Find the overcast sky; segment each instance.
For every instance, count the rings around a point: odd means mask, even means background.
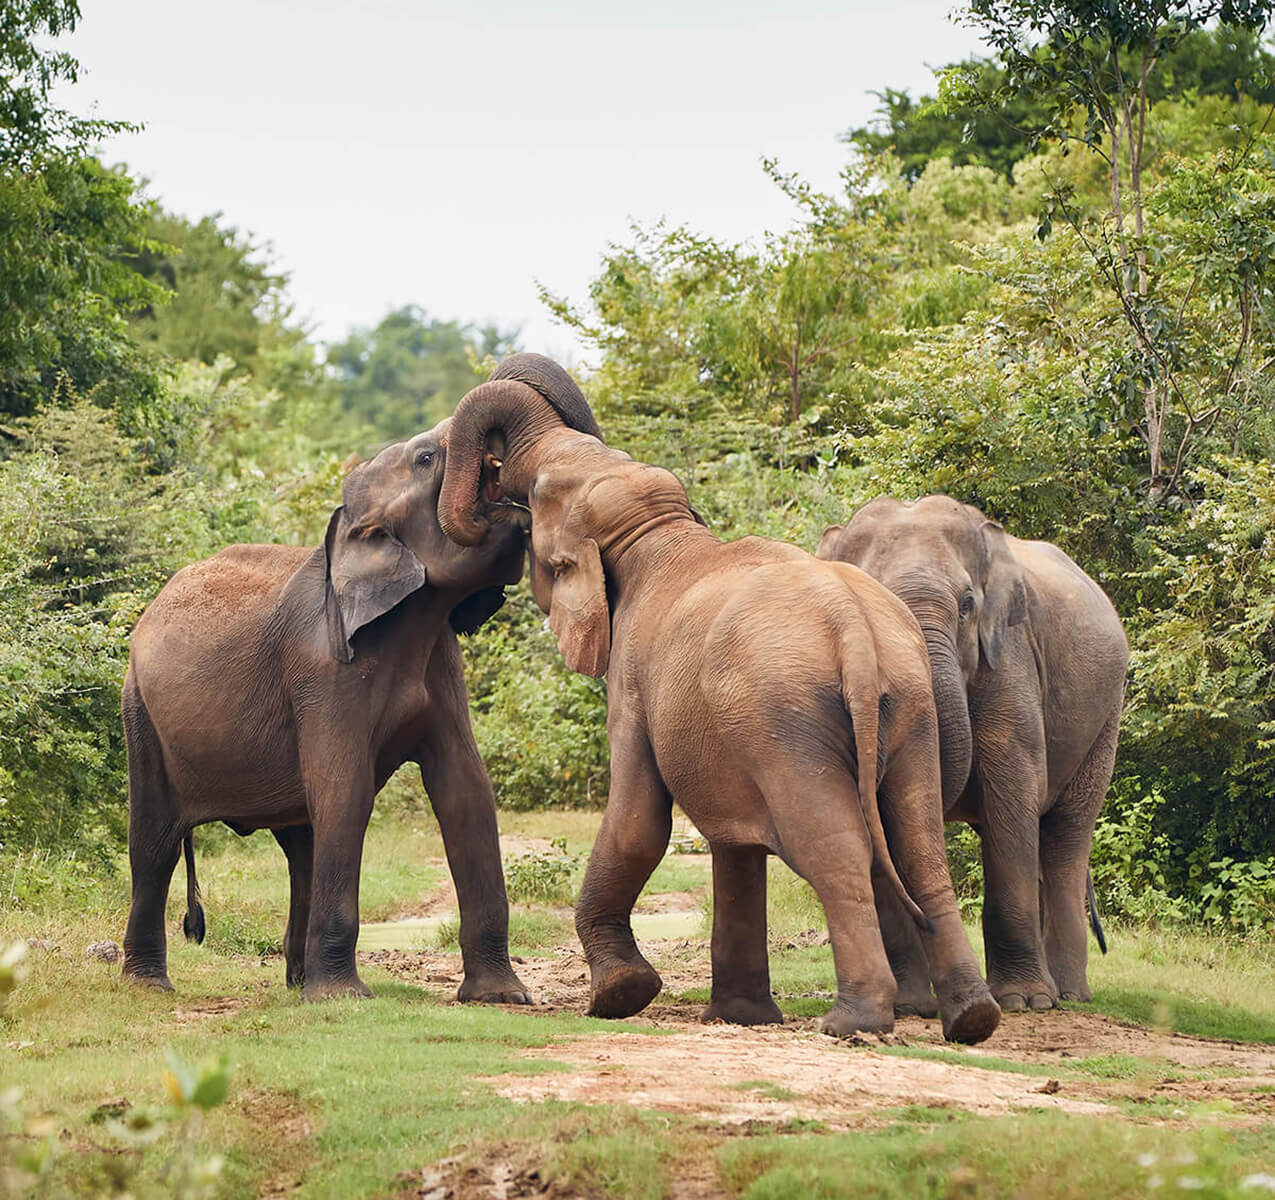
[[[75,108],[145,123],[145,131],[108,142],[103,155],[147,177],[164,206],[194,218],[220,210],[226,221],[273,245],[276,263],[291,273],[291,296],[320,339],[338,339],[350,325],[373,324],[393,306],[418,302],[433,316],[522,327],[522,346],[573,360],[582,356],[568,331],[553,323],[537,302],[535,281],[581,302],[608,242],[626,240],[630,222],[667,221],[733,240],[788,226],[793,210],[759,168],[768,155],[822,187],[832,189],[847,155],[836,134],[869,119],[879,87],[933,90],[932,68],[979,49],[972,32],[951,22],[952,0],[822,3],[811,0],[647,0],[633,7],[578,0],[460,4],[405,0],[220,0],[215,4],[170,0],[82,0],[83,23],[66,42],[84,69],[68,100]]]

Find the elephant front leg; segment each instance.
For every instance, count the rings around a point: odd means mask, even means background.
[[[364,839],[374,797],[369,770],[341,783],[328,778],[319,785],[307,783],[313,831],[313,872],[310,908],[304,955],[304,979],[301,994],[306,1001],[336,996],[371,996],[371,991],[358,975],[356,967],[356,947],[359,928],[359,882]]]
[[[1086,880],[1094,828],[1114,770],[1120,715],[1118,708],[1107,722],[1091,750],[1048,814],[1043,819],[1040,826],[1041,898],[1045,945],[1049,970],[1063,1000],[1087,1002],[1092,998],[1087,979],[1088,934],[1085,912]]]
[[[1004,805],[996,816],[989,810],[980,824],[985,885],[983,924],[988,983],[1003,1011],[1047,1010],[1056,1006],[1059,994],[1046,962],[1039,905],[1039,820],[1034,809],[1009,816]]]
[[[422,779],[440,826],[449,867],[456,888],[460,918],[459,938],[464,976],[458,992],[458,1000],[490,1003],[531,1004],[530,992],[515,973],[509,957],[508,936],[509,910],[502,868],[493,789],[470,732],[466,708],[462,721],[438,721],[436,733],[419,757]]]
[[[784,1020],[772,997],[768,969],[765,848],[716,845],[711,846],[713,865],[714,911],[712,938],[712,989],[710,1005],[701,1014],[701,1021],[719,1020],[742,1025],[779,1024]]]
[[[660,778],[644,734],[612,732],[611,781],[610,797],[591,856],[576,908],[576,930],[588,960],[591,977],[590,1015],[613,1018],[630,1016],[645,1007],[660,991],[663,981],[638,950],[631,926],[631,912],[640,892],[666,851],[671,831],[671,800]]]
[[[284,937],[284,950],[286,969],[286,983],[289,988],[302,986],[305,978],[304,964],[311,898],[314,847],[313,830],[311,826],[293,826],[272,831],[276,840],[284,852],[288,862],[290,882],[290,905]]]

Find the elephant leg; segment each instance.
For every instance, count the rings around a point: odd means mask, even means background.
[[[305,945],[302,999],[314,1000],[336,995],[371,996],[371,991],[357,975],[355,953],[359,927],[359,882],[364,839],[374,797],[371,772],[350,753],[324,745],[320,756],[302,758],[313,833],[313,869],[310,912]],[[336,768],[343,758],[351,765],[345,773]]]
[[[164,768],[159,740],[130,674],[125,686],[122,706],[128,753],[129,795],[129,833],[128,842],[131,878],[131,903],[124,939],[123,975],[162,990],[173,990],[167,972],[165,920],[168,890],[180,852],[183,831],[177,824],[175,806]]]
[[[1087,980],[1088,931],[1085,915],[1086,879],[1094,827],[1109,787],[1115,761],[1120,715],[1118,709],[1109,719],[1092,748],[1050,812],[1042,819],[1040,832],[1041,896],[1046,956],[1050,972],[1063,1000],[1087,1002],[1092,999]]]
[[[712,936],[712,988],[710,1005],[701,1013],[701,1021],[719,1020],[743,1025],[780,1024],[783,1018],[772,997],[768,969],[766,887],[766,850],[761,847],[746,847],[715,844],[711,847],[713,864],[714,913]]]
[[[932,991],[924,949],[919,932],[912,917],[905,909],[893,886],[874,864],[872,879],[878,919],[887,956],[896,982],[897,992],[894,1004],[895,1017],[918,1016],[932,1018],[938,1015],[938,1003]]]
[[[835,1006],[819,1020],[822,1032],[846,1038],[858,1032],[884,1033],[893,1030],[896,986],[882,942],[874,903],[871,878],[872,852],[855,782],[849,771],[833,767],[816,776],[794,770],[789,778],[772,780],[763,789],[783,851],[784,860],[813,887],[826,913],[838,987]]]
[[[1043,1010],[1056,1006],[1059,991],[1048,969],[1043,940],[1039,908],[1039,843],[1040,823],[1034,803],[1019,802],[999,803],[985,790],[984,818],[980,823],[985,885],[983,924],[989,986],[1004,1011]]]
[[[531,1003],[529,991],[515,973],[509,958],[508,935],[509,910],[501,861],[494,790],[473,738],[458,655],[454,672],[431,689],[439,705],[428,738],[417,753],[422,779],[441,829],[449,868],[456,888],[460,918],[459,938],[464,976],[457,996],[462,1001],[521,1004]]]
[[[928,978],[932,982],[946,1040],[973,1044],[987,1039],[1000,1023],[1001,1011],[981,973],[961,917],[948,866],[941,805],[941,784],[932,717],[923,717],[894,754],[879,788],[880,808],[891,858],[903,885],[928,920],[929,928],[922,933],[890,884],[882,879],[881,889],[898,906],[900,919],[907,922],[924,956]]]
[[[577,903],[575,925],[591,971],[590,1016],[625,1017],[640,1011],[658,994],[663,981],[638,950],[631,927],[631,912],[638,895],[665,853],[671,832],[671,800],[658,771],[644,730],[611,730],[611,790]]]
[[[314,840],[312,826],[290,826],[273,831],[274,837],[287,857],[290,881],[290,905],[284,937],[284,948],[287,987],[300,987],[304,984],[304,959],[310,910],[314,852]]]

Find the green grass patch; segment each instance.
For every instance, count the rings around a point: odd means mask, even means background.
[[[730,1085],[732,1089],[757,1093],[764,1098],[780,1101],[793,1100],[798,1098],[799,1094],[781,1085],[765,1080],[745,1080],[736,1082]]]
[[[1002,1119],[967,1116],[956,1121],[906,1119],[881,1131],[795,1139],[771,1135],[730,1141],[716,1155],[727,1186],[744,1200],[822,1200],[845,1195],[869,1195],[887,1200],[944,1200],[949,1197],[993,1197],[1028,1195],[1046,1200],[1086,1200],[1097,1195],[1118,1200],[1140,1200],[1148,1194],[1224,1196],[1239,1195],[1239,1181],[1245,1174],[1267,1168],[1275,1151],[1275,1129],[1185,1131],[1122,1125],[1118,1122],[1054,1113],[1036,1113]]]

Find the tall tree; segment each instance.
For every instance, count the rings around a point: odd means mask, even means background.
[[[127,409],[145,403],[155,394],[156,380],[151,362],[129,339],[125,314],[162,297],[163,291],[120,263],[121,255],[142,249],[144,208],[136,199],[134,183],[123,172],[107,170],[86,152],[92,140],[130,127],[124,122],[79,118],[52,101],[54,85],[77,78],[78,64],[69,54],[41,49],[38,40],[72,31],[80,17],[76,0],[0,0],[0,415],[32,412],[66,377],[79,392]]]
[[[1275,8],[1269,0],[1153,0],[1135,5],[1075,0],[971,0],[965,18],[994,50],[1002,82],[987,91],[983,77],[964,66],[951,69],[942,77],[940,91],[952,108],[1002,108],[1015,97],[1030,97],[1044,115],[1033,136],[1082,144],[1105,163],[1109,184],[1109,208],[1099,221],[1082,212],[1065,186],[1050,193],[1039,231],[1046,237],[1056,216],[1064,220],[1086,246],[1105,283],[1116,298],[1136,349],[1136,385],[1142,399],[1138,430],[1146,444],[1151,494],[1161,498],[1177,490],[1193,443],[1214,427],[1224,407],[1216,395],[1193,394],[1177,365],[1175,348],[1187,299],[1179,298],[1176,317],[1171,296],[1157,292],[1157,276],[1169,275],[1191,251],[1150,235],[1144,175],[1149,111],[1167,59],[1213,20],[1252,34],[1264,28]],[[1243,359],[1254,323],[1240,319],[1234,353],[1236,363]],[[1256,140],[1250,135],[1229,164],[1217,164],[1230,171],[1240,167]],[[1241,306],[1252,301],[1251,291],[1240,297]]]
[[[517,333],[428,318],[424,310],[411,304],[390,313],[373,329],[355,329],[345,340],[327,346],[326,358],[347,414],[371,426],[385,439],[408,436],[433,425],[450,413],[461,396],[483,378],[473,364],[489,356],[511,352]]]

